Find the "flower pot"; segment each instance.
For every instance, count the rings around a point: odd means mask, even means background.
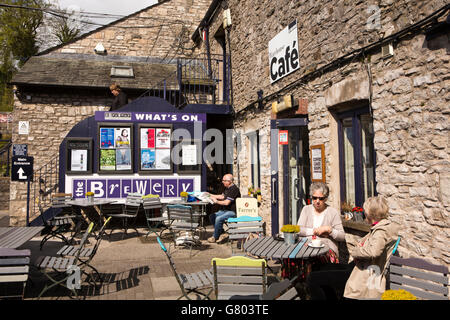
[[[188,197],[186,196],[182,196],[181,199],[183,202],[187,202]]]
[[[87,196],[88,202],[94,202],[94,196]]]
[[[294,244],[295,244],[295,233],[286,233],[285,231],[284,236],[284,242],[289,245]]]

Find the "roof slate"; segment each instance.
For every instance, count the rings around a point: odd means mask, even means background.
[[[12,79],[11,84],[20,85],[38,85],[51,86],[74,87],[107,88],[113,82],[118,82],[123,89],[142,89],[163,88],[163,80],[166,79],[166,85],[167,89],[177,90],[178,86],[176,74],[176,64],[167,64],[157,63],[153,61],[143,62],[142,59],[120,59],[106,58],[102,59],[97,56],[91,55],[56,55],[34,56],[29,59],[18,73]],[[134,78],[116,77],[110,77],[111,66],[133,66]]]

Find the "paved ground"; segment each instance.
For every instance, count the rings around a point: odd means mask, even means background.
[[[143,241],[143,237],[146,233],[147,229],[137,229],[141,232],[139,238],[134,231],[129,231],[129,235],[122,240],[121,230],[115,230],[111,238],[105,236],[92,263],[107,280],[101,288],[94,290],[93,286],[83,286],[81,291],[86,295],[85,300],[155,300],[162,299],[167,300],[176,299],[181,295],[181,291],[171,271],[168,260],[153,235],[148,241]],[[202,236],[202,246],[198,249],[192,249],[192,257],[190,257],[188,248],[171,245],[170,250],[179,273],[193,272],[211,268],[211,259],[215,257],[231,257],[231,248],[229,244],[212,244],[204,240],[212,234],[212,226],[209,226]],[[21,248],[30,248],[32,252],[32,264],[41,255],[54,255],[62,245],[61,240],[48,241],[41,252],[39,248],[40,237],[36,237]],[[31,282],[28,282],[24,299],[35,299],[45,284],[46,278],[36,271],[31,271]],[[42,299],[67,299],[65,288],[60,287],[56,289],[50,289]]]

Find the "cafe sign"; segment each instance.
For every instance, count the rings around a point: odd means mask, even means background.
[[[273,83],[300,68],[299,58],[298,43],[297,20],[295,20],[286,27],[271,40],[269,42],[268,48],[269,52],[270,82]]]

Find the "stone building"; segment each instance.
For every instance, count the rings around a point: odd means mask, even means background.
[[[69,43],[48,49],[31,58],[15,76],[11,83],[16,86],[12,132],[12,140],[14,144],[28,144],[28,155],[34,157],[35,178],[46,172],[57,173],[60,145],[70,130],[75,125],[85,119],[93,116],[96,111],[108,111],[114,98],[109,91],[109,85],[116,80],[128,95],[130,102],[151,89],[158,90],[169,90],[176,85],[177,59],[192,57],[195,50],[190,37],[208,8],[210,1],[204,0],[163,0],[155,4],[83,35]],[[27,187],[25,182],[11,182],[9,211],[11,225],[24,225],[26,220],[26,211]],[[37,191],[36,182],[31,191],[30,220],[38,213],[34,201]],[[28,133],[19,135],[18,126],[20,120],[28,124]],[[49,178],[52,184],[57,181],[57,177]],[[114,67],[118,73],[112,74]]]
[[[450,264],[450,211],[449,88],[450,82],[449,5],[444,0],[356,2],[340,0],[316,1],[250,1],[213,1],[197,30],[208,33],[205,42],[195,32],[192,39],[203,44],[199,50],[230,54],[232,65],[232,98],[235,115],[235,143],[233,171],[243,194],[252,185],[261,187],[263,200],[259,211],[268,224],[266,233],[275,234],[285,223],[296,223],[302,206],[308,202],[308,188],[312,180],[324,180],[330,187],[329,205],[340,209],[344,201],[352,206],[361,206],[366,198],[375,194],[384,195],[390,206],[390,218],[402,225],[400,251],[404,255],[424,257],[439,263]],[[347,232],[367,230],[361,223],[345,222]],[[228,8],[232,25],[224,25],[223,13]],[[282,139],[287,134],[287,145]]]

